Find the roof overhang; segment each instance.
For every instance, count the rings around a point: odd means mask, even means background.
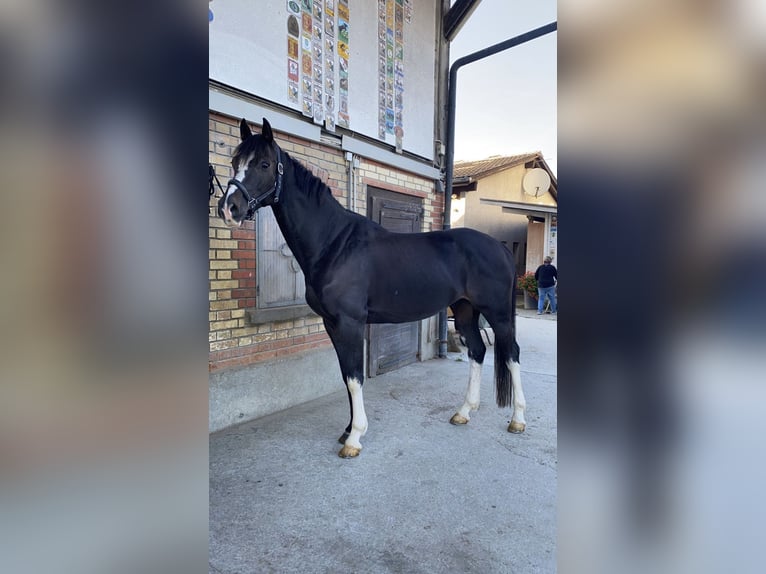
[[[480,203],[490,205],[495,205],[501,207],[504,212],[516,214],[538,216],[542,214],[557,214],[557,206],[539,205],[492,199],[484,199],[480,199]]]
[[[453,182],[453,194],[458,194],[471,191],[475,191],[478,186],[478,182],[474,180],[469,177],[462,177],[464,178],[459,178],[459,182],[457,179]]]
[[[452,41],[457,34],[476,8],[480,5],[481,0],[456,0],[452,5],[444,16],[443,26],[445,39]]]

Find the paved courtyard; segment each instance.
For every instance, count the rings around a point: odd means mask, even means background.
[[[337,393],[210,435],[210,572],[223,574],[280,573],[547,573],[556,571],[556,494],[557,472],[556,431],[556,315],[536,316],[535,311],[521,311],[517,320],[523,382],[527,403],[527,430],[521,435],[506,432],[512,411],[498,408],[494,404],[493,348],[489,348],[482,377],[482,405],[465,428],[447,423],[465,395],[469,369],[466,354],[451,353],[449,358],[417,363],[367,381],[364,388],[369,430],[362,440],[364,449],[357,459],[339,459],[337,439],[348,421],[348,403],[341,380]]]

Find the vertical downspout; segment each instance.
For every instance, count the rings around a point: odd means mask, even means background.
[[[550,235],[552,219],[552,215],[546,212],[545,217],[544,233],[545,233],[543,245],[543,257],[550,255]]]
[[[347,209],[353,212],[357,211],[356,210],[355,185],[355,167],[354,162],[355,160],[353,152],[347,151],[345,155],[345,158],[347,162]]]
[[[450,68],[448,84],[448,106],[446,154],[446,183],[444,193],[444,210],[443,229],[450,229],[451,205],[451,199],[453,183],[454,151],[454,133],[457,80],[457,73],[460,68],[465,65],[527,42],[557,30],[557,22],[553,22],[502,42],[460,58],[454,62]],[[445,308],[439,315],[439,357],[447,357],[447,312]]]
[[[435,97],[434,122],[438,129],[436,133],[438,139],[434,143],[436,147],[433,154],[436,160],[434,164],[440,171],[439,179],[435,181],[435,195],[443,197],[444,189],[444,173],[446,149],[445,145],[447,125],[448,80],[450,53],[450,43],[447,37],[445,26],[446,15],[450,9],[452,0],[442,0],[442,10],[436,24],[436,31],[438,40],[436,56],[437,60],[437,74],[435,84]],[[442,309],[438,314],[436,325],[436,355],[441,358],[446,357],[447,341],[447,320],[446,309]],[[442,228],[445,224],[449,227],[449,211],[443,210]]]

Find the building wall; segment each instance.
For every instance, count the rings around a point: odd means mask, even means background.
[[[327,183],[342,206],[366,215],[368,185],[420,197],[424,208],[422,230],[441,229],[442,198],[434,196],[435,182],[426,178],[439,176],[433,165],[435,140],[444,140],[446,83],[449,61],[447,44],[440,29],[444,13],[451,6],[447,0],[426,0],[408,5],[406,12],[396,12],[394,0],[381,3],[352,0],[324,4],[324,16],[310,9],[311,3],[299,2],[300,82],[295,90],[293,4],[269,0],[254,10],[250,1],[238,0],[211,7],[216,17],[210,20],[210,108],[224,113],[210,111],[209,156],[222,183],[231,178],[230,158],[239,141],[238,119],[270,117],[278,144]],[[267,246],[264,232],[274,229],[259,215],[260,230],[252,221],[234,230],[225,227],[216,216],[217,196],[209,204],[209,339],[210,431],[280,410],[342,388],[334,352],[319,317],[298,315],[301,306],[278,310],[283,318],[290,312],[295,319],[274,321],[274,309],[252,311],[266,301],[293,301],[271,297],[282,289],[281,274],[272,272],[269,255],[261,258],[262,283],[258,286],[258,231]],[[437,349],[436,320],[421,321],[420,359],[433,357]],[[386,51],[389,27],[395,31],[396,45],[404,50]],[[346,153],[341,146],[378,159],[374,161]],[[260,57],[243,64],[242,53],[257,53]],[[396,146],[405,151],[405,157],[395,157],[391,149]],[[395,14],[394,26],[388,26],[391,7]],[[272,293],[259,299],[257,288]],[[392,80],[388,71],[392,63],[397,76]],[[382,21],[378,8],[382,6],[388,9]],[[342,39],[341,19],[349,35]],[[425,174],[419,178],[405,169]],[[310,34],[311,47],[303,50]],[[313,112],[306,106],[313,99]],[[307,73],[307,57],[312,65]]]
[[[423,157],[433,157],[436,124],[434,110],[439,108],[434,97],[438,85],[446,80],[448,61],[433,57],[446,44],[441,33],[442,13],[450,7],[445,0],[411,0],[404,11],[401,0],[356,0],[315,3],[298,0],[298,4],[304,9],[295,22],[299,53],[289,56],[289,20],[294,17],[286,0],[228,0],[215,2],[210,6],[215,15],[208,25],[209,79],[252,94],[300,114],[311,115],[304,102],[314,100],[313,114],[317,124],[329,114],[334,116],[338,125],[391,146],[396,145],[395,125],[402,127],[402,149]],[[304,65],[304,58],[308,58],[309,75],[299,69],[301,78],[290,79],[289,62]],[[348,34],[345,43],[340,34],[341,4],[347,4],[346,17]],[[339,112],[345,106],[348,113],[347,125]],[[328,97],[333,98],[332,112],[325,107]],[[317,18],[317,8],[325,5],[322,19]],[[340,52],[347,52],[346,63],[342,63]],[[328,47],[327,38],[332,39],[333,49]],[[312,15],[314,25],[320,27],[312,32]],[[304,16],[308,21],[308,27],[303,26]],[[335,62],[332,70],[327,61]],[[325,102],[317,100],[317,92]]]
[[[476,191],[467,192],[464,198],[452,199],[452,227],[467,227],[479,230],[504,243],[514,254],[517,274],[523,273],[525,262],[525,246],[527,242],[527,217],[523,215],[504,213],[500,207],[482,204],[480,202],[480,197],[488,197],[477,193],[483,188],[479,187]],[[518,244],[515,251],[514,244]]]
[[[312,314],[298,319],[253,325],[248,322],[245,311],[256,306],[256,279],[257,275],[256,234],[254,222],[245,222],[239,229],[230,229],[221,222],[216,213],[218,193],[209,205],[209,371],[256,364],[314,350],[331,348],[331,344],[320,318]],[[282,148],[309,168],[331,188],[333,194],[344,207],[353,207],[356,212],[366,214],[367,185],[421,197],[424,205],[423,231],[441,228],[441,214],[443,210],[443,197],[435,195],[435,186],[433,181],[362,158],[355,170],[353,197],[348,196],[348,166],[344,152],[337,147],[309,142],[288,134],[275,132],[275,139]],[[230,159],[239,141],[238,120],[211,111],[209,123],[209,160],[223,184],[232,177]],[[425,335],[421,336],[421,358],[433,357],[436,343],[430,332],[435,328],[428,320],[424,325]]]
[[[527,255],[527,263],[526,267],[528,272],[533,272],[543,263],[543,259],[546,254],[544,249],[545,241],[545,224],[542,222],[530,221],[528,225],[528,231],[527,236],[528,240]]]
[[[501,240],[505,239],[503,235],[507,235],[509,240],[517,241],[525,235],[527,221],[525,216],[504,213],[500,207],[482,204],[479,199],[495,199],[507,201],[524,203],[533,206],[556,206],[556,202],[549,192],[538,198],[524,194],[522,187],[522,180],[527,170],[522,164],[514,167],[488,176],[477,181],[477,191],[466,192],[466,203],[464,220],[466,226],[477,228],[481,226],[488,229],[487,233]]]
[[[423,207],[423,214],[421,231],[425,232],[442,229],[443,223],[444,199],[443,194],[438,194],[433,180],[423,178],[405,172],[394,170],[377,162],[362,159],[359,172],[364,194],[366,198],[368,185],[421,198]],[[421,361],[436,357],[438,353],[438,320],[436,316],[421,321],[419,339],[419,357]]]
[[[528,238],[528,218],[524,215],[504,212],[500,206],[482,204],[480,199],[495,199],[516,202],[522,202],[530,205],[555,206],[556,202],[549,192],[538,198],[531,197],[523,193],[522,180],[527,170],[522,164],[488,176],[479,180],[475,191],[466,192],[464,198],[453,200],[452,223],[453,227],[470,227],[481,231],[505,243],[512,251],[515,242],[519,244],[516,260],[517,271],[520,275],[525,270],[535,270],[529,268],[529,261],[536,261],[535,256],[530,254],[532,239]],[[525,258],[524,244],[528,244]]]
[[[256,236],[254,222],[245,222],[240,229],[230,229],[222,223],[215,212],[217,197],[210,204],[209,232],[209,367],[211,371],[229,367],[241,366],[284,357],[305,351],[331,346],[320,318],[314,315],[292,320],[256,325],[249,324],[245,316],[246,309],[256,306]],[[275,137],[280,146],[292,156],[301,161],[330,186],[335,196],[344,202],[347,178],[345,163],[342,153],[329,147],[303,141],[285,134],[275,133]],[[211,112],[209,126],[209,159],[223,183],[232,177],[230,159],[239,141],[238,120]]]
[[[443,195],[437,194],[433,180],[427,179],[405,172],[393,169],[378,162],[362,158],[358,172],[362,185],[362,194],[365,199],[363,209],[356,210],[361,213],[366,213],[367,184],[391,191],[422,198],[424,211],[422,220],[423,224],[421,231],[429,231],[442,229],[442,216],[444,205]]]

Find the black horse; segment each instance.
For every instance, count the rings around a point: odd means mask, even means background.
[[[470,363],[469,382],[465,400],[450,422],[454,424],[467,424],[470,411],[478,408],[481,368],[486,350],[478,326],[480,313],[484,315],[494,330],[496,398],[499,407],[514,406],[508,432],[524,432],[525,401],[520,380],[519,349],[515,336],[515,270],[510,252],[494,239],[471,228],[408,234],[391,233],[367,218],[345,209],[335,200],[328,186],[278,147],[265,117],[261,134],[253,134],[244,118],[240,123],[241,141],[231,162],[235,173],[218,205],[218,214],[228,226],[239,226],[244,219],[251,219],[258,208],[270,204],[286,241],[305,275],[307,303],[322,319],[336,351],[349,398],[351,419],[339,441],[344,445],[338,454],[342,457],[357,457],[362,447],[360,440],[368,425],[363,402],[362,386],[364,381],[363,344],[366,323],[400,323],[426,319],[450,305],[457,329],[467,344]]]

